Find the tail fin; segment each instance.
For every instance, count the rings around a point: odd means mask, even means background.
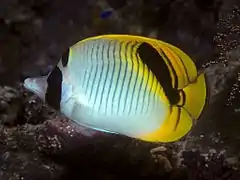
[[[194,119],[198,119],[200,116],[206,103],[207,95],[207,88],[204,74],[200,74],[196,79],[196,81],[195,82],[190,84],[182,90],[185,92],[185,103],[183,107]]]
[[[194,120],[198,119],[200,116],[206,103],[207,95],[207,89],[204,74],[200,74],[202,75],[199,75],[194,83],[188,85],[187,87],[183,88],[183,90],[185,93],[185,103],[182,107],[176,106],[172,106],[172,108],[170,112],[168,117],[160,127],[159,129],[153,132],[146,135],[141,136],[140,139],[147,141],[154,142],[171,142],[179,140],[181,138],[189,132],[192,126]]]

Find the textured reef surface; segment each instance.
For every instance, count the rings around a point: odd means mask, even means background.
[[[99,179],[119,179],[128,178],[179,180],[240,180],[239,158],[240,140],[240,98],[239,94],[240,68],[240,4],[238,0],[210,0],[206,1],[196,0],[104,0],[90,0],[86,1],[64,0],[2,0],[0,8],[0,148],[0,180],[61,180],[86,178]],[[128,33],[154,37],[171,43],[181,48],[195,60],[199,69],[206,69],[209,96],[208,105],[200,119],[189,134],[178,142],[166,144],[147,143],[118,135],[106,134],[82,127],[70,121],[41,101],[34,95],[23,88],[21,82],[22,78],[28,75],[32,76],[46,73],[56,64],[64,49],[83,38],[94,35],[111,33]]]

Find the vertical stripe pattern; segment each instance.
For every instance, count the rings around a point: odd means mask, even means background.
[[[198,118],[205,104],[206,96],[206,85],[204,76],[197,77],[197,70],[193,61],[186,54],[176,47],[161,41],[144,37],[128,35],[103,35],[85,39],[77,43],[68,49],[63,55],[60,61],[56,67],[48,76],[41,78],[41,82],[44,81],[42,86],[38,85],[38,81],[34,81],[32,86],[34,91],[44,98],[41,92],[37,92],[36,88],[44,88],[45,99],[49,104],[63,113],[69,118],[81,125],[107,132],[113,132],[149,141],[155,141],[170,142],[178,139],[188,132],[192,125],[192,117]],[[201,92],[203,96],[195,96],[194,92]],[[31,86],[27,80],[25,86]]]
[[[111,117],[123,117],[147,114],[153,111],[156,103],[160,103],[160,99],[158,95],[159,83],[153,74],[141,60],[136,51],[141,43],[136,41],[126,41],[106,39],[100,39],[98,40],[88,41],[84,43],[78,51],[83,58],[78,58],[81,62],[82,76],[83,76],[82,80],[79,84],[82,90],[82,94],[86,97],[87,103],[92,110],[92,114],[95,116],[100,115],[105,115]],[[80,71],[74,67],[73,67],[76,71]]]

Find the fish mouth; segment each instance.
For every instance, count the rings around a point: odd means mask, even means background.
[[[32,78],[27,78],[25,79],[23,84],[24,88],[25,88],[38,96],[43,100],[45,100],[45,95],[47,87],[47,83],[45,75],[44,77]]]

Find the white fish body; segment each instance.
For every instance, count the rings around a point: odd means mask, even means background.
[[[204,74],[198,76],[196,67],[194,63],[186,54],[176,47],[164,42],[157,40],[138,36],[126,35],[103,35],[85,39],[70,47],[65,55],[63,55],[57,66],[46,77],[30,78],[25,80],[24,86],[28,89],[39,95],[47,103],[64,114],[69,118],[81,125],[105,132],[117,133],[147,141],[154,142],[170,142],[178,140],[186,134],[192,127],[192,117],[198,119],[202,111],[207,97],[206,90],[206,86]]]
[[[142,82],[141,78],[137,78],[138,74],[136,71],[131,72],[133,66],[129,62],[122,59],[119,54],[114,54],[115,52],[119,52],[119,50],[114,50],[110,43],[115,43],[116,48],[120,48],[120,43],[117,41],[99,40],[87,41],[81,46],[72,47],[72,51],[78,52],[69,57],[69,64],[67,68],[63,70],[63,90],[61,104],[61,110],[64,114],[80,124],[99,130],[110,132],[116,132],[132,136],[138,134],[150,132],[159,128],[159,124],[166,118],[168,111],[168,105],[159,98],[156,94],[151,93],[147,90],[147,82]],[[128,131],[129,127],[131,127],[131,132]],[[144,65],[139,61],[142,67]],[[150,117],[151,123],[148,122]],[[90,52],[92,48],[94,52]],[[99,49],[99,53],[95,49]],[[146,91],[144,96],[144,90]],[[95,127],[97,124],[98,128]]]

